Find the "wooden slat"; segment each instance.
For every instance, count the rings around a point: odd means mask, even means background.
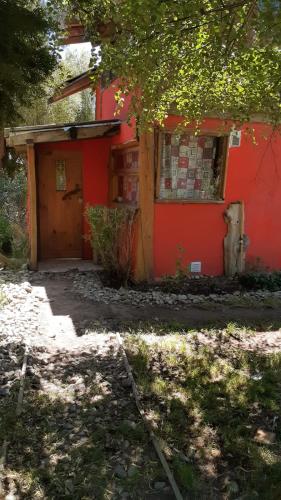
[[[165,199],[161,199],[163,198],[155,200],[155,203],[160,204],[223,204],[226,202],[222,199]]]
[[[150,132],[146,132],[141,135],[140,140],[139,177],[139,208],[140,208],[138,220],[138,235],[135,272],[135,279],[139,281],[151,279],[153,274],[153,234],[154,212],[154,133]]]
[[[225,197],[226,184],[227,180],[228,164],[229,141],[229,136],[225,136],[223,139],[223,143],[222,162],[222,177],[221,194],[223,200]]]
[[[35,152],[35,148],[33,143],[27,143],[27,156],[28,178],[29,207],[29,233],[30,255],[30,260],[29,264],[31,269],[36,270],[37,268],[37,204],[36,181],[36,175]]]
[[[161,158],[162,150],[163,138],[163,134],[159,131],[156,132],[157,136],[157,147],[155,147],[156,155],[156,181],[155,194],[155,198],[157,199],[159,198],[160,190],[161,169]]]
[[[121,144],[114,145],[110,148],[113,150],[119,150],[133,148],[138,148],[139,146],[139,142],[136,140],[130,140]]]

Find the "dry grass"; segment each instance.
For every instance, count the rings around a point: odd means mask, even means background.
[[[208,497],[213,499],[258,498],[276,500],[280,498],[281,484],[281,429],[280,414],[281,392],[281,354],[267,355],[250,353],[232,346],[229,340],[233,335],[239,338],[253,334],[249,329],[239,329],[231,323],[225,330],[218,332],[212,329],[212,336],[219,335],[220,341],[208,346],[196,342],[197,332],[175,334],[165,335],[162,327],[161,337],[153,337],[150,331],[146,341],[145,332],[127,335],[126,347],[147,412],[153,422],[156,433],[165,445],[167,456],[171,462],[176,477],[183,492],[199,499]],[[259,431],[264,431],[264,438],[258,439]]]

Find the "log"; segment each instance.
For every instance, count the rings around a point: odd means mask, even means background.
[[[244,203],[239,201],[240,202],[231,203],[225,211],[224,216],[226,222],[228,226],[228,232],[224,239],[224,270],[226,276],[233,276],[242,272],[245,270],[245,247],[244,243],[245,239],[244,230]]]

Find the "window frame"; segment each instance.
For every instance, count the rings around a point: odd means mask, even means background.
[[[221,151],[220,155],[222,164],[221,169],[221,174],[219,192],[218,198],[214,199],[182,199],[160,198],[161,163],[162,155],[163,138],[166,133],[173,134],[178,132],[174,129],[170,128],[160,129],[156,130],[155,141],[155,163],[156,167],[155,180],[155,203],[172,204],[222,204],[225,200],[225,194],[228,162],[229,140],[229,133],[224,133],[213,130],[203,129],[202,128],[198,134],[194,129],[188,129],[184,132],[190,135],[205,136],[215,137],[220,139],[220,145]]]
[[[109,170],[109,205],[113,207],[123,206],[135,208],[139,208],[139,181],[140,159],[139,143],[134,140],[121,144],[112,146],[111,148]],[[130,202],[126,200],[118,201],[118,187],[119,177],[125,178],[132,177],[136,178],[136,180],[138,187],[138,196],[136,201]],[[118,156],[122,156],[129,152],[135,152],[136,150],[138,153],[138,168],[130,170],[131,169],[118,169],[116,166],[116,161]]]

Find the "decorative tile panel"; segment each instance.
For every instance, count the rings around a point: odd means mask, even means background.
[[[198,200],[210,199],[214,199],[216,196],[218,180],[215,165],[217,138],[209,136],[193,136],[185,133],[179,134],[165,133],[164,136],[161,160],[160,187],[160,199],[194,199]]]

